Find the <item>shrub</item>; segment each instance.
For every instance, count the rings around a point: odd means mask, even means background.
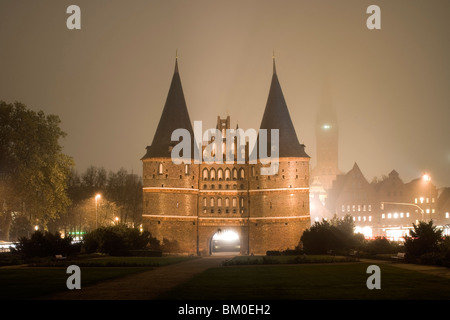
[[[420,264],[429,265],[433,265],[442,266],[444,265],[444,261],[445,259],[443,254],[439,252],[430,252],[428,253],[423,254],[419,257],[418,261]]]
[[[47,232],[43,233],[39,231],[35,231],[30,238],[25,237],[21,237],[16,245],[16,248],[12,251],[21,254],[24,258],[45,257],[53,256],[57,254],[61,254],[67,256],[79,252],[79,245],[75,244],[72,244],[72,237],[69,236],[62,238],[60,233],[53,233]]]
[[[308,253],[319,254],[325,254],[327,251],[332,250],[336,252],[344,252],[359,246],[362,240],[361,236],[359,234],[355,235],[353,232],[354,226],[353,219],[349,216],[347,216],[343,219],[333,218],[330,222],[325,220],[321,222],[317,222],[304,232],[301,238],[304,250]]]
[[[150,248],[153,249],[159,249],[159,242],[154,238],[152,238],[150,233],[146,231],[141,233],[137,228],[129,228],[124,225],[116,225],[118,226],[102,227],[96,229],[86,235],[83,241],[83,246],[86,253],[100,252],[114,256],[124,256],[131,255],[131,250],[140,250],[152,245],[158,244],[157,248]]]
[[[390,254],[402,251],[403,249],[399,244],[398,242],[393,242],[384,237],[379,237],[372,240],[368,240],[365,244],[362,249],[366,252],[371,255],[376,254]]]
[[[413,230],[410,230],[410,235],[405,237],[405,243],[404,243],[406,255],[406,259],[411,262],[417,261],[423,255],[427,253],[431,253],[440,251],[440,248],[443,242],[442,234],[442,230],[437,229],[437,227],[433,225],[433,221],[426,222],[422,221],[417,224],[413,224]],[[425,261],[429,258],[425,257]]]

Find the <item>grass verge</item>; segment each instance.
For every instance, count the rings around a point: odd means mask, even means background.
[[[370,275],[367,271],[368,263],[355,263],[353,264],[295,265],[245,266],[213,268],[206,271],[160,297],[160,299],[177,300],[333,300],[371,300],[428,299],[435,300],[450,299],[450,280],[439,277],[402,269],[387,265],[380,264],[381,272],[381,290],[369,290],[365,284]]]
[[[67,290],[66,281],[69,276],[66,272],[68,265],[78,265],[81,269],[81,284],[82,288],[99,282],[150,270],[155,267],[163,266],[184,261],[195,258],[195,257],[178,256],[158,257],[113,257],[106,256],[58,262],[57,261],[56,266],[38,267],[4,268],[0,268],[0,300],[17,300],[30,299],[53,293]],[[56,263],[48,261],[47,265],[53,265]]]

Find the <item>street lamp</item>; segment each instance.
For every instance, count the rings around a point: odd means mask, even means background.
[[[98,201],[101,197],[100,193],[99,195],[98,193],[95,197],[95,201],[96,217],[96,230],[98,226]]]

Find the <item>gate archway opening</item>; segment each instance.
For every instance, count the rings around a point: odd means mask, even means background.
[[[239,254],[241,245],[240,244],[240,238],[238,233],[232,230],[219,230],[212,236],[211,241],[210,252],[212,255],[217,254]]]

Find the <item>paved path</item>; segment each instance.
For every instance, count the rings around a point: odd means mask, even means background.
[[[40,298],[40,300],[149,300],[156,299],[159,295],[188,280],[194,276],[210,268],[221,266],[222,261],[229,259],[233,256],[212,256],[210,257],[204,257],[170,265],[156,268],[152,270],[116,279],[106,281],[76,290],[69,290]]]
[[[361,263],[362,262],[370,263],[375,265],[380,264],[388,264],[392,266],[404,269],[425,273],[450,279],[450,268],[435,266],[424,265],[404,263],[394,263],[390,261],[378,260],[360,259]]]

